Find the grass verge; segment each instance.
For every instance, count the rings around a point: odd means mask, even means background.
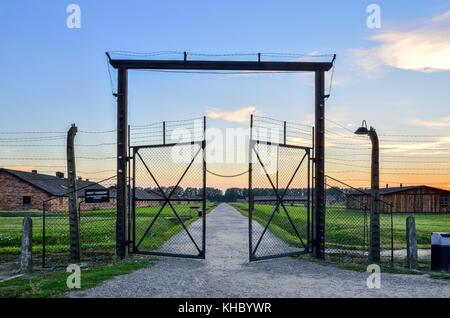
[[[61,271],[45,273],[37,273],[23,276],[4,282],[0,282],[0,298],[39,298],[63,296],[63,294],[70,291],[67,287],[66,282],[69,273],[66,273],[64,269],[59,270]],[[115,261],[106,265],[101,265],[81,270],[81,290],[94,287],[106,280],[116,276],[126,274],[136,270],[151,265],[154,259],[144,258],[133,258],[123,261]]]

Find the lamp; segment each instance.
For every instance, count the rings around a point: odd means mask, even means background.
[[[379,140],[376,131],[373,127],[367,128],[367,124],[364,119],[361,126],[354,133],[357,135],[365,135],[369,136],[372,144],[371,173],[371,202],[370,209],[371,207],[370,224],[369,261],[380,262],[380,230],[379,203],[380,199],[379,182]]]
[[[361,126],[361,127],[358,128],[354,133],[357,135],[367,135],[369,134],[369,130],[368,130],[366,121],[364,119]]]

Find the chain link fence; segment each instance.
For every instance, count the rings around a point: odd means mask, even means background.
[[[370,190],[364,189],[358,189],[331,177],[326,176],[326,256],[329,260],[341,263],[368,263],[369,254],[371,197]],[[394,203],[386,200],[382,197],[379,201],[380,219],[380,265],[396,267],[405,267],[407,263],[407,234],[406,221],[409,215],[415,218],[418,253],[418,270],[430,270],[431,258],[431,232],[448,232],[450,228],[450,215],[446,213],[415,212],[407,213],[394,211]]]
[[[116,239],[116,177],[112,177],[99,182],[93,183],[85,187],[77,189],[79,216],[80,240],[81,262],[102,262],[110,260],[114,257],[115,253]],[[40,244],[42,247],[42,267],[50,267],[66,265],[70,260],[70,240],[68,202],[68,194],[61,197],[55,197],[48,200],[43,203],[42,225]],[[85,196],[86,190],[109,190],[109,198],[107,202],[95,203],[87,203]],[[39,242],[39,236],[35,238]]]
[[[330,260],[345,263],[368,263],[369,255],[370,233],[371,198],[369,193],[363,190],[354,188],[349,185],[331,177],[326,176],[326,222],[325,227],[326,257]],[[388,265],[392,265],[394,261],[394,236],[392,205],[379,199],[380,221],[380,247],[381,263]]]
[[[130,239],[132,252],[145,254],[187,257],[205,257],[205,215],[212,205],[206,202],[206,179],[205,142],[206,117],[192,119],[167,121],[148,125],[130,127],[130,155],[132,159],[130,174]]]
[[[311,212],[310,205],[311,194],[309,189],[310,171],[309,149],[283,145],[259,143],[254,143],[252,149],[254,159],[251,173],[252,185],[250,189],[251,203],[251,226],[249,230],[251,235],[251,259],[257,259],[267,258],[308,251],[309,245]]]
[[[18,269],[19,257],[21,248],[22,224],[24,217],[30,217],[32,221],[32,243],[33,263],[35,268],[64,266],[70,262],[70,248],[68,198],[69,192],[64,195],[51,198],[43,202],[41,211],[13,212],[0,212],[0,274],[13,272]],[[116,228],[116,176],[97,182],[91,182],[86,186],[78,188],[78,197],[80,237],[81,261],[91,263],[111,260],[115,254]],[[109,202],[97,203],[85,203],[85,190],[109,190]]]
[[[134,148],[133,163],[133,181],[131,193],[132,211],[131,221],[132,227],[131,232],[134,252],[148,254],[159,254],[179,256],[195,256],[204,257],[204,221],[205,216],[203,211],[207,210],[204,194],[205,189],[204,182],[205,167],[203,159],[204,149],[201,141],[174,145],[160,146],[139,146]]]
[[[367,203],[357,197],[349,203],[347,198],[350,193],[357,190],[338,181],[330,177],[326,177],[326,206],[325,229],[325,243],[326,259],[341,262],[352,262],[363,263],[367,262],[369,241],[368,240],[369,236],[368,230],[369,216],[369,209]]]

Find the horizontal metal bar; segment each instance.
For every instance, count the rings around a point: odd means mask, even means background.
[[[295,252],[285,253],[273,255],[263,256],[259,256],[259,257],[252,255],[250,261],[255,261],[271,259],[284,257],[293,256],[297,256],[303,254],[308,253],[306,249],[303,250]]]
[[[187,202],[201,202],[204,200],[200,199],[190,199],[184,198],[180,199],[174,198],[170,198],[169,200],[163,199],[165,198],[157,199],[141,199],[135,198],[135,201],[146,202],[144,201],[155,202],[164,202],[168,201],[172,202],[174,201]]]
[[[140,69],[181,70],[210,70],[241,71],[284,71],[288,72],[299,71],[307,71],[311,72],[320,71],[329,71],[334,64],[331,62],[294,62],[274,61],[268,62],[246,61],[217,61],[193,60],[189,61],[177,60],[156,60],[122,59],[111,59],[110,64],[115,68]]]
[[[140,145],[130,146],[131,149],[137,149],[137,150],[141,148],[154,148],[169,147],[180,146],[191,145],[195,144],[202,145],[203,141],[191,141],[189,142],[184,142],[165,144],[146,145]]]
[[[259,140],[252,140],[254,143],[259,144],[263,144],[271,146],[277,146],[287,148],[302,149],[306,151],[310,151],[312,148],[313,147],[301,146],[297,145],[287,144],[272,142],[265,141]]]
[[[254,202],[276,202],[280,201],[285,202],[306,202],[309,200],[307,199],[284,199],[278,200],[275,198],[273,199],[253,199]]]
[[[172,253],[168,253],[153,251],[142,251],[136,250],[138,251],[134,251],[134,253],[139,254],[145,255],[162,256],[175,257],[186,258],[203,259],[205,258],[204,253],[203,253],[196,255],[188,254]]]

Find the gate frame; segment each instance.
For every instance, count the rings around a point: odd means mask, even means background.
[[[199,258],[204,259],[206,254],[206,193],[207,189],[206,182],[206,116],[203,117],[202,130],[203,136],[202,140],[197,140],[175,143],[166,143],[166,122],[163,122],[163,129],[162,134],[163,140],[162,144],[139,145],[133,146],[129,145],[129,153],[131,156],[127,159],[132,160],[132,168],[129,164],[129,181],[131,181],[128,186],[130,204],[128,214],[128,229],[128,251],[134,253],[139,254],[161,256],[167,256],[189,258]],[[202,199],[170,199],[176,187],[167,196],[162,190],[158,182],[139,152],[140,149],[164,148],[170,148],[178,146],[186,146],[189,145],[199,145],[200,147],[195,154],[183,173],[176,182],[176,186],[180,184],[184,177],[188,172],[200,153],[202,162]],[[192,241],[199,252],[197,255],[178,253],[170,253],[154,251],[139,251],[139,246],[166,205],[169,205],[178,219],[189,237]],[[181,201],[202,202],[202,235],[201,250],[182,220],[179,217],[170,201]],[[135,195],[136,181],[136,156],[137,154],[147,171],[150,175],[162,194],[161,199],[149,199],[137,200]],[[164,201],[159,212],[157,213],[138,244],[136,246],[136,201],[148,201],[159,202]],[[130,127],[128,127],[128,132],[130,131]]]
[[[261,61],[261,54],[258,54],[258,61],[222,61],[188,60],[186,51],[183,60],[121,59],[112,59],[110,54],[106,52],[110,65],[118,71],[118,87],[116,95],[117,101],[117,204],[116,254],[122,259],[127,257],[127,248],[130,243],[127,239],[127,211],[128,207],[127,182],[127,165],[130,159],[127,154],[128,134],[127,128],[128,124],[128,70],[168,70],[227,71],[250,71],[265,72],[269,71],[302,72],[313,72],[315,76],[315,152],[314,160],[315,170],[314,225],[312,245],[314,256],[320,259],[324,259],[325,232],[325,100],[328,96],[325,92],[325,73],[333,67],[336,56],[335,54],[331,62],[280,61],[272,62]]]
[[[309,147],[290,144],[286,143],[286,121],[283,122],[284,132],[283,143],[277,142],[272,142],[255,139],[253,139],[253,115],[251,115],[250,120],[249,158],[249,163],[248,214],[249,248],[249,262],[255,261],[290,256],[294,256],[310,252],[312,243],[311,232],[311,227],[312,223],[310,217],[313,210],[311,203],[312,196],[311,185],[312,167],[311,163],[314,159],[310,156],[315,147]],[[280,148],[300,149],[306,151],[295,171],[291,177],[283,193],[280,196],[278,185],[274,185],[265,168],[257,152],[254,147],[257,144],[263,144]],[[296,235],[305,249],[303,251],[299,251],[261,256],[256,256],[256,251],[259,246],[276,210],[281,207],[285,211],[290,223],[295,231]],[[276,207],[266,225],[264,225],[264,229],[258,240],[257,245],[253,251],[253,214],[254,206],[253,183],[253,151],[257,155],[259,164],[264,168],[264,173],[268,179],[272,188],[276,196]],[[291,219],[283,203],[283,199],[298,171],[304,162],[306,157],[307,161],[307,199],[297,201],[307,203],[306,214],[306,246],[301,238],[295,225]]]

